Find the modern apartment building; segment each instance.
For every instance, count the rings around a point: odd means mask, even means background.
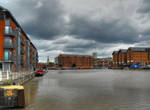
[[[32,71],[36,69],[38,61],[38,53],[36,48],[30,40],[24,31],[16,20],[10,12],[6,9],[2,7],[0,7],[0,71],[7,72],[5,71],[13,72],[30,71]]]
[[[113,55],[113,65],[114,67],[127,66],[133,65],[137,63],[140,63],[141,67],[142,66],[150,65],[150,48],[135,47],[131,47],[126,50],[127,49],[121,49],[118,51],[114,51],[112,55]]]
[[[59,56],[55,58],[55,60],[56,64],[57,64],[63,67],[64,68],[70,68],[74,67],[82,69],[88,69],[93,68],[93,64],[94,66],[93,61],[93,57],[89,55],[76,55],[64,54],[60,54]]]

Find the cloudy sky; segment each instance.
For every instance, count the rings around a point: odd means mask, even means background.
[[[78,54],[91,54],[96,51],[99,57],[104,57],[111,56],[113,50],[117,50],[121,48],[126,48],[136,46],[150,46],[150,0],[1,0],[0,4],[10,10],[15,17],[18,21],[24,30],[30,37],[30,38],[38,49],[39,53],[39,57],[40,61],[46,61],[47,56],[50,56],[51,60],[59,54],[61,53]]]

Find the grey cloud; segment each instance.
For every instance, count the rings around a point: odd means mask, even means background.
[[[142,5],[137,11],[139,13],[149,13],[150,11],[150,0],[143,0],[143,4]]]
[[[147,24],[149,24],[150,6],[150,0],[143,0],[143,4],[136,6],[140,6],[136,13],[132,10],[130,14],[125,10],[123,10],[127,8],[121,8],[124,4],[120,6],[120,2],[115,1],[115,5],[112,3],[108,9],[103,2],[108,2],[112,0],[105,1],[107,0],[101,0],[101,4],[99,9],[97,5],[98,10],[92,10],[94,14],[89,13],[92,11],[86,11],[86,8],[90,10],[90,5],[85,5],[87,6],[82,5],[78,8],[78,2],[74,0],[77,4],[75,6],[68,8],[71,10],[65,10],[65,1],[63,6],[61,3],[64,1],[56,0],[12,0],[15,2],[9,2],[13,13],[17,19],[22,26],[26,33],[32,36],[32,40],[36,40],[36,47],[43,52],[48,53],[52,52],[56,50],[56,53],[61,52],[79,53],[82,54],[90,52],[97,51],[99,56],[106,56],[111,54],[111,51],[104,51],[112,48],[110,47],[116,47],[112,44],[118,44],[118,45],[122,43],[127,44],[133,44],[143,42],[146,40],[149,41],[150,32]],[[142,17],[138,19],[137,24],[133,24],[135,15],[138,14]],[[69,21],[66,22],[64,17],[66,15],[70,17]],[[139,32],[140,29],[139,24],[144,26],[142,32]],[[97,2],[91,1],[96,5],[100,2],[99,0],[95,0]],[[129,0],[125,1],[128,5],[133,3]],[[67,39],[60,39],[65,36],[69,36]],[[75,12],[77,7],[80,12],[80,9],[82,13],[78,12],[79,11]],[[142,24],[141,22],[143,18],[146,21]],[[94,15],[97,16],[96,19],[92,19]],[[50,43],[46,43],[45,39],[50,41]],[[139,33],[143,35],[142,37],[139,37]],[[72,12],[71,9],[73,9],[75,13]],[[130,8],[127,10],[129,11],[132,9]],[[116,11],[120,9],[123,11]],[[97,12],[100,10],[101,8],[101,12]],[[145,17],[149,17],[146,20]],[[86,42],[82,42],[82,40],[85,41]],[[87,4],[91,2],[87,2]],[[136,7],[133,8],[136,9]],[[117,10],[116,8],[117,5]],[[44,54],[39,54],[42,55]],[[82,7],[83,6],[83,10]]]
[[[97,44],[95,43],[90,43],[90,42],[87,44],[82,44],[72,45],[70,44],[66,45],[64,49],[62,50],[65,52],[73,52],[84,53],[86,51],[93,49],[97,47]]]
[[[136,29],[132,26],[131,26],[129,22],[121,19],[116,19],[118,20],[113,19],[109,21],[105,20],[105,18],[102,19],[98,21],[93,21],[88,18],[84,17],[72,16],[71,19],[70,32],[71,36],[72,34],[85,39],[94,39],[96,41],[107,43],[112,42],[116,43],[117,42],[129,43],[133,43],[137,41],[138,33]]]
[[[16,2],[18,7],[16,8],[19,9],[21,14],[19,14],[25,18],[25,21],[21,21],[23,22],[23,25],[22,25],[25,31],[29,34],[35,37],[35,38],[42,39],[52,39],[59,35],[63,35],[65,32],[65,27],[63,15],[64,13],[60,3],[59,0],[25,0],[21,0],[17,2]],[[35,6],[38,6],[37,2],[41,3],[41,6],[37,7]]]

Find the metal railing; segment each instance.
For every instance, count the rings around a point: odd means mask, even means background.
[[[34,75],[34,72],[0,72],[0,83],[7,82],[17,82],[17,83],[21,82],[22,83],[28,81],[28,80],[32,78],[30,77]]]

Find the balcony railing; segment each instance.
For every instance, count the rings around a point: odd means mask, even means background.
[[[23,57],[21,57],[21,65],[24,65],[25,62]]]
[[[14,49],[14,45],[15,44],[11,43],[4,42],[3,48],[6,49]]]
[[[6,59],[4,55],[3,60],[5,62],[14,62],[14,58],[13,60],[14,57],[12,56],[7,58],[9,59]]]
[[[22,39],[21,41],[21,45],[24,46],[25,45],[25,41]]]
[[[24,55],[25,52],[22,48],[21,50],[21,54]]]
[[[15,32],[12,28],[11,26],[6,26],[4,32],[4,36],[8,36],[15,37],[16,36]]]

